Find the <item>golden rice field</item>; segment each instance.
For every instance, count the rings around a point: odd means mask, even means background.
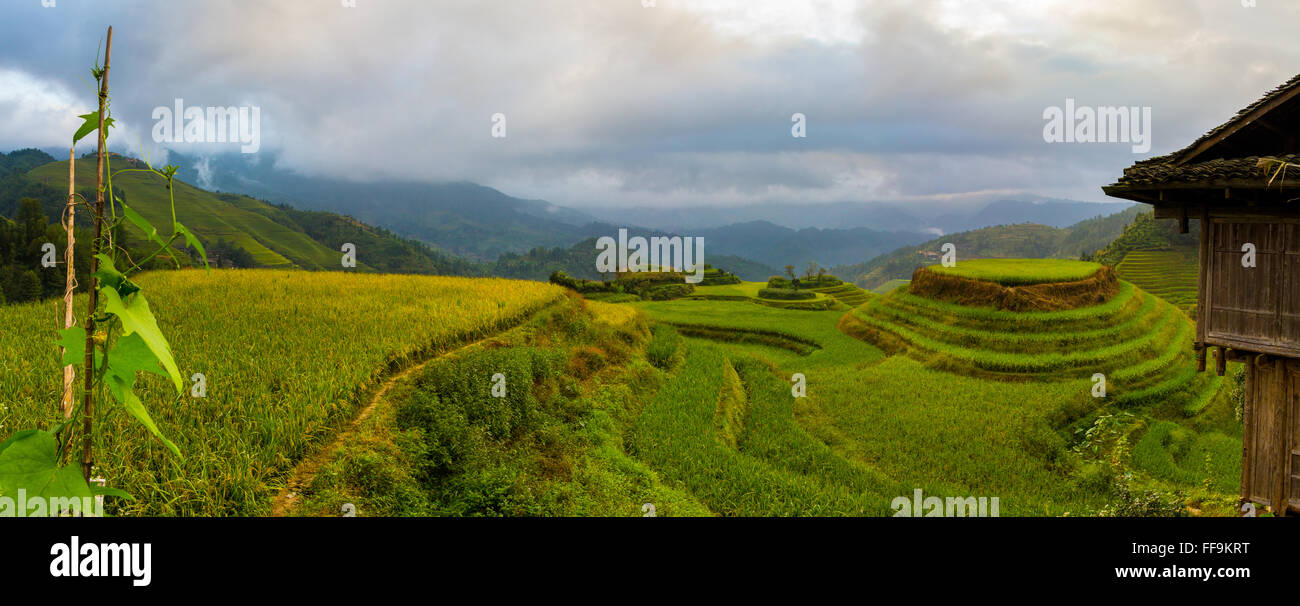
[[[390,370],[417,359],[508,328],[564,296],[560,288],[543,283],[512,280],[255,270],[195,271],[144,273],[136,279],[148,297],[185,378],[201,372],[206,378],[207,397],[178,396],[161,378],[142,372],[139,392],[163,433],[178,445],[185,459],[177,459],[109,398],[103,401],[96,455],[99,472],[110,484],[134,495],[135,501],[114,500],[119,515],[264,515],[295,464],[325,443],[356,410],[364,394]],[[19,429],[49,426],[55,422],[61,379],[55,333],[62,317],[53,302],[0,308],[0,441]]]

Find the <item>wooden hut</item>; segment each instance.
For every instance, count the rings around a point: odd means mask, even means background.
[[[1216,371],[1222,376],[1227,359],[1242,361],[1247,366],[1241,499],[1267,506],[1277,515],[1300,512],[1300,157],[1296,157],[1300,122],[1300,80],[1297,76],[1181,151],[1139,162],[1126,169],[1118,182],[1102,189],[1110,196],[1151,204],[1157,218],[1177,219],[1184,234],[1195,220],[1200,233],[1199,284],[1196,343],[1199,370],[1205,370],[1206,349],[1216,349]]]

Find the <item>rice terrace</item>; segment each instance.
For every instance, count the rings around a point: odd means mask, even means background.
[[[552,0],[544,3],[390,0],[191,3],[25,0],[0,9],[0,518],[59,518],[13,522],[5,543],[18,585],[102,580],[124,586],[242,586],[221,576],[240,571],[297,588],[341,580],[447,582],[473,566],[510,580],[520,567],[619,580],[717,564],[718,546],[786,565],[844,542],[871,553],[856,564],[878,576],[956,574],[1072,575],[1067,580],[1243,579],[1290,561],[1271,527],[1300,513],[1300,87],[1299,6],[1193,0],[1070,2]],[[506,563],[503,545],[532,550]]]

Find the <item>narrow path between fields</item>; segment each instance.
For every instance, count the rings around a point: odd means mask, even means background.
[[[354,435],[362,423],[371,416],[378,405],[392,388],[401,380],[424,369],[428,364],[449,357],[494,340],[535,317],[536,311],[520,323],[478,340],[435,355],[416,363],[389,377],[374,391],[369,401],[344,430],[340,431],[331,441],[314,455],[305,459],[296,466],[287,484],[274,499],[271,512],[271,517],[280,517],[288,515],[300,497],[301,491],[311,483],[322,466],[326,464],[334,453]]]

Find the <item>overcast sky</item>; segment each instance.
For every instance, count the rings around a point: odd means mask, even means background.
[[[161,1],[31,0],[0,0],[0,151],[24,147],[67,148],[79,115],[94,108],[88,73],[106,26],[115,25],[111,80],[117,140],[128,151],[163,158],[169,145],[152,141],[153,109],[183,99],[186,106],[259,106],[261,113],[261,157],[294,171],[355,179],[470,180],[519,196],[569,205],[670,205],[980,198],[994,192],[1104,201],[1099,189],[1135,160],[1181,148],[1300,70],[1300,1],[1260,0],[1251,8],[1239,0],[659,0],[646,8],[641,0],[357,0],[353,8],[341,0]],[[1135,155],[1128,143],[1045,143],[1043,112],[1072,98],[1082,106],[1139,106],[1152,108],[1151,152]],[[175,150],[201,155],[240,152],[237,144],[179,144]],[[793,138],[791,116],[807,116],[807,137]],[[505,114],[506,138],[491,137],[495,113]]]

